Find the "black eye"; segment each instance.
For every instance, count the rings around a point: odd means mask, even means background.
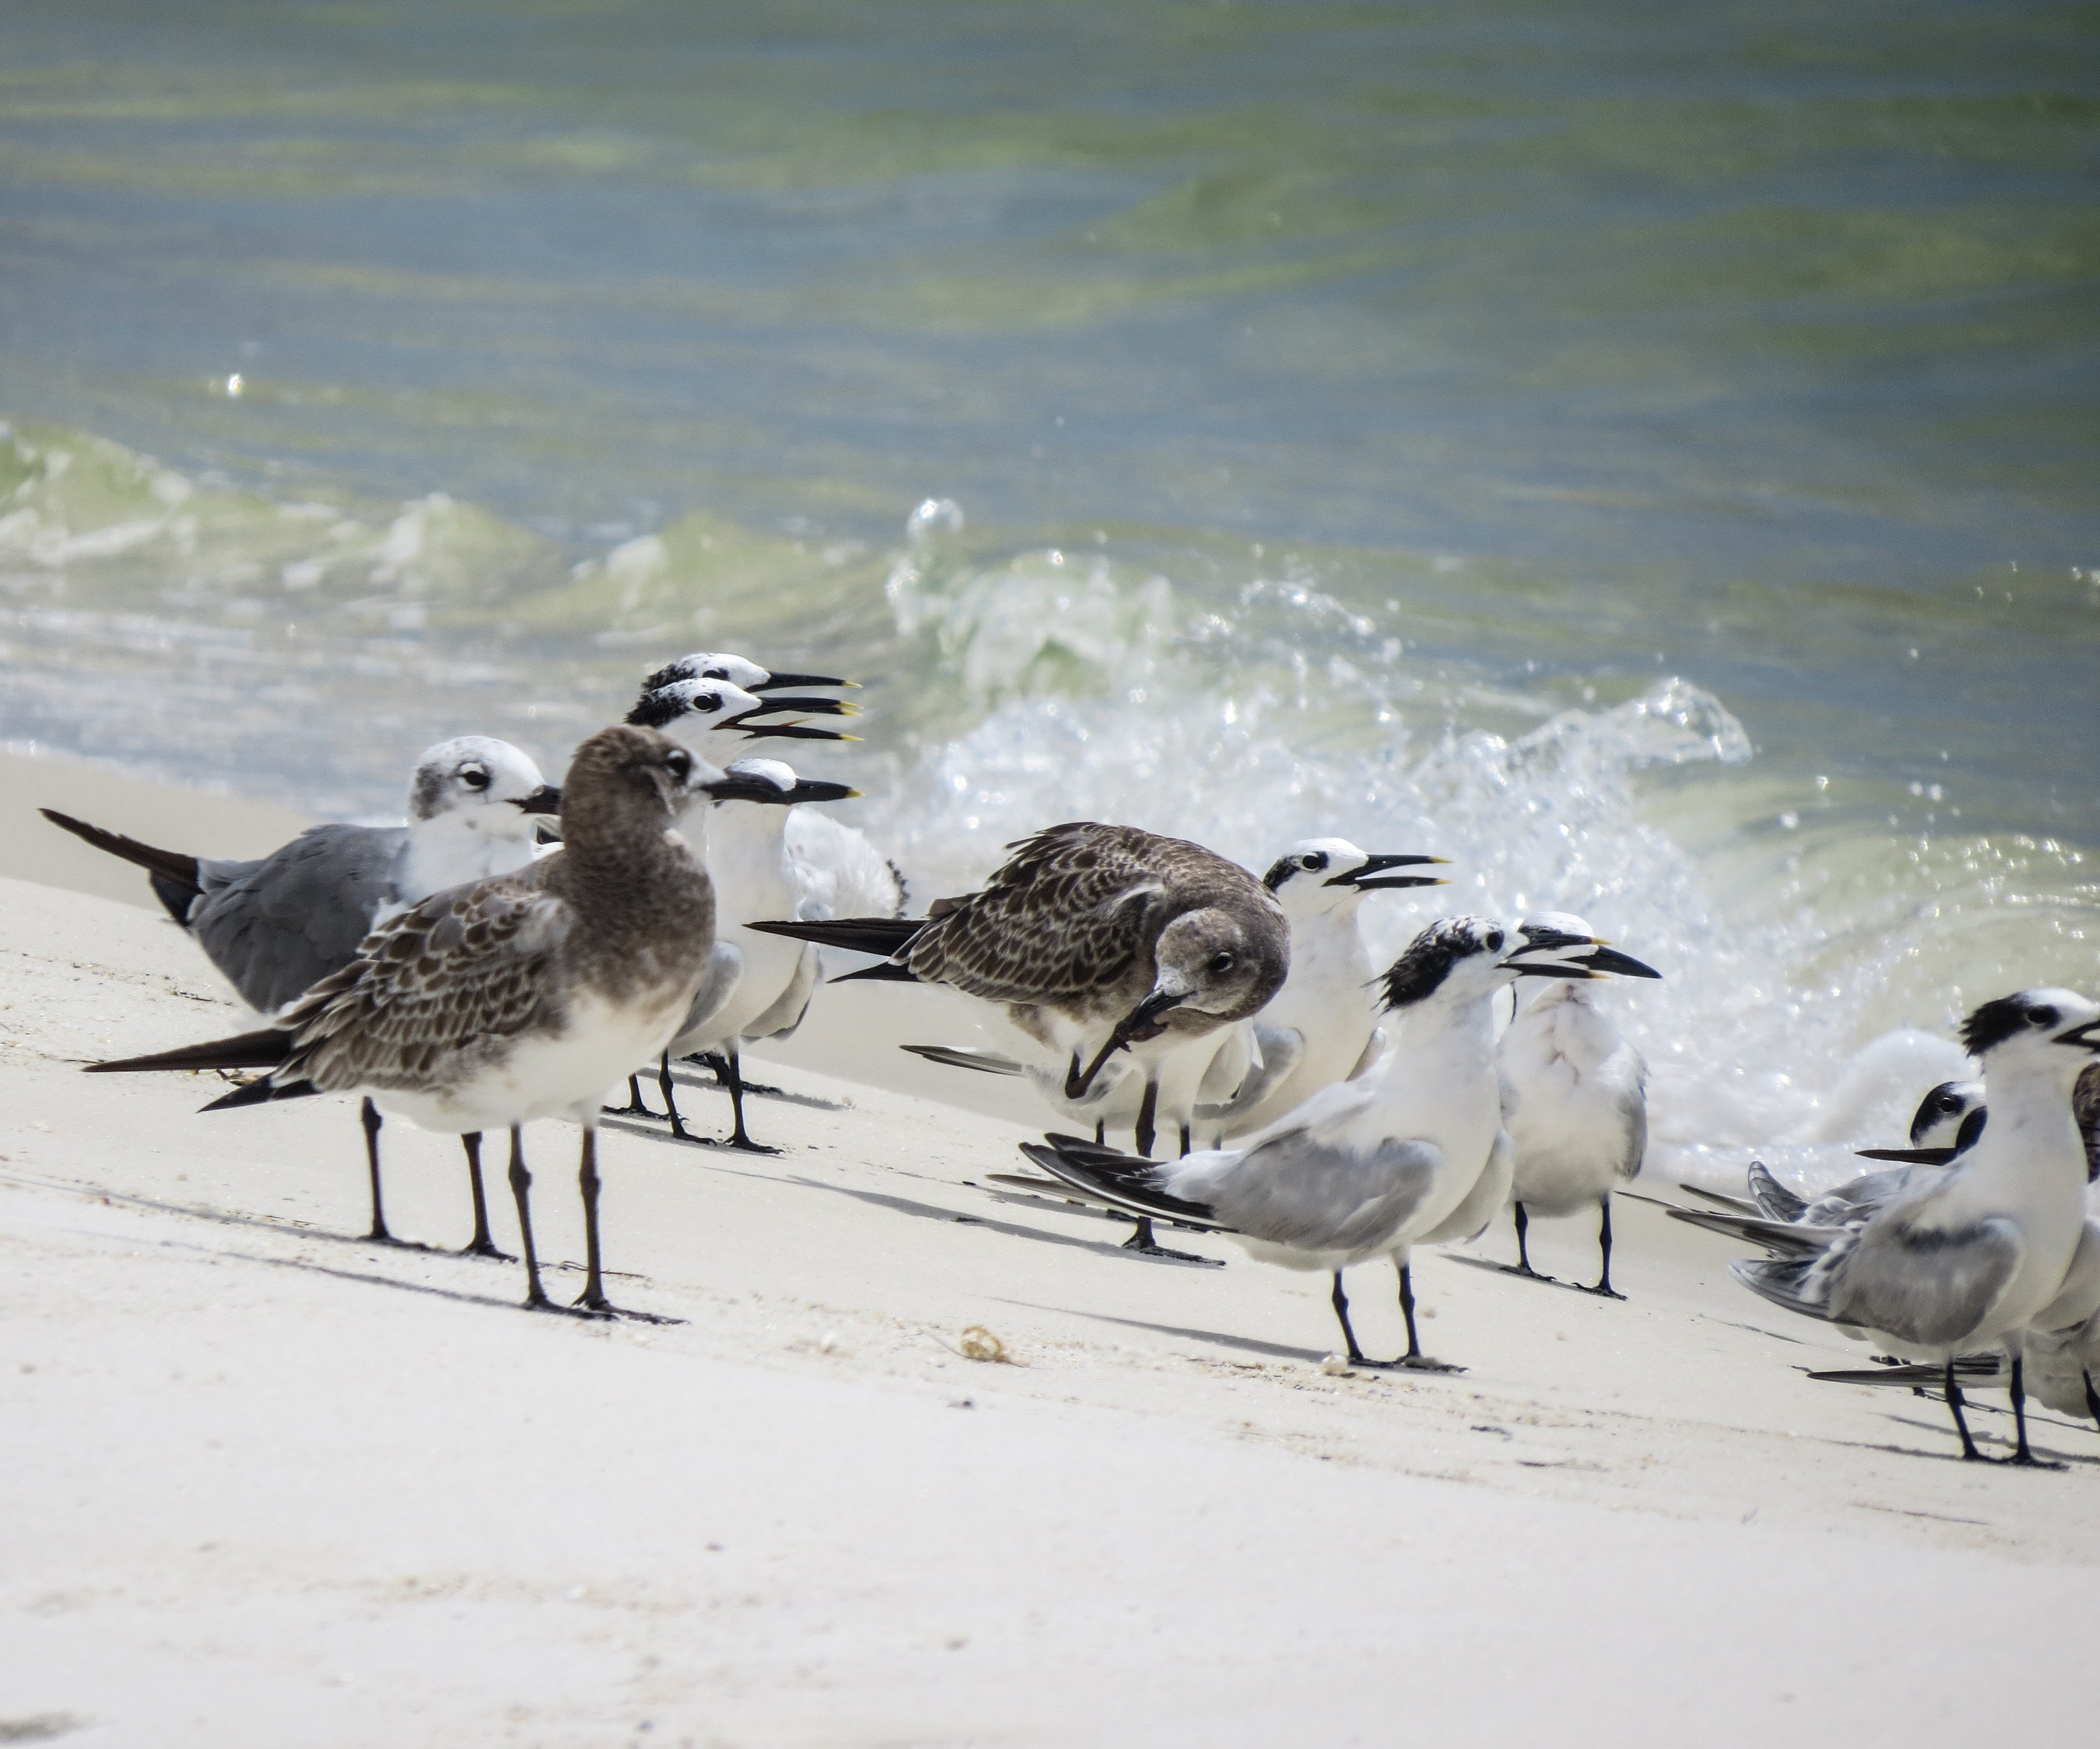
[[[709,693],[699,696],[693,701],[694,709],[704,712],[713,712],[721,709],[722,701],[720,695]]]
[[[699,678],[711,679],[725,680],[728,678],[726,670],[717,666],[704,671]]]
[[[461,768],[459,775],[461,781],[470,788],[477,790],[485,789],[490,783],[490,775],[485,768],[477,766],[468,766]]]
[[[2027,1018],[2032,1024],[2043,1027],[2056,1026],[2061,1018],[2058,1011],[2052,1006],[2038,1005],[2027,1010]]]
[[[1207,970],[1215,974],[1221,974],[1229,971],[1236,962],[1234,955],[1229,952],[1220,952],[1212,956],[1207,963]]]
[[[682,781],[687,778],[692,768],[692,762],[690,756],[682,752],[675,752],[666,757],[665,764],[673,776]]]
[[[1505,937],[1501,930],[1493,930],[1485,937],[1485,944],[1489,952],[1499,952],[1503,948]]]
[[[1300,866],[1307,871],[1317,871],[1327,866],[1328,859],[1325,853],[1311,853],[1302,858]]]

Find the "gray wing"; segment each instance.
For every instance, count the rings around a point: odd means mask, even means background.
[[[1643,1163],[1648,1145],[1648,1120],[1643,1081],[1627,1091],[1619,1101],[1619,1112],[1624,1125],[1626,1150],[1617,1168],[1617,1176],[1627,1181],[1638,1176]]]
[[[281,1083],[303,1078],[324,1091],[396,1089],[428,1091],[504,1054],[513,1036],[529,1030],[555,1030],[562,1018],[555,964],[573,922],[567,905],[545,890],[545,860],[511,875],[448,890],[402,913],[372,933],[353,961],[309,991],[281,1019],[295,1035],[293,1052],[273,1078]]]
[[[820,965],[820,955],[815,945],[805,945],[793,978],[779,1000],[745,1028],[745,1039],[790,1038],[798,1028],[810,1004]]]
[[[338,824],[315,827],[258,863],[211,864],[203,896],[192,907],[188,925],[207,955],[249,1005],[268,1014],[352,961],[378,908],[390,896],[394,863],[407,838],[406,828],[377,828]]]
[[[722,1041],[708,1036],[708,1027],[736,990],[742,973],[743,954],[734,943],[718,940],[712,944],[703,982],[679,1030],[668,1048],[672,1055],[683,1054],[696,1047],[712,1048]]]
[[[1868,1226],[1836,1274],[1829,1300],[1830,1318],[1939,1347],[1964,1341],[1981,1326],[2018,1267],[2023,1249],[2017,1226],[1995,1217],[1965,1229],[1922,1231],[1908,1221],[1884,1219]]]
[[[1221,1120],[1229,1122],[1234,1116],[1257,1109],[1293,1073],[1304,1054],[1304,1035],[1295,1028],[1268,1029],[1257,1025],[1255,1030],[1262,1058],[1261,1066],[1242,1082],[1228,1099],[1215,1104],[1199,1104],[1196,1114],[1206,1121]]]
[[[1320,1138],[1309,1127],[1295,1127],[1273,1134],[1249,1151],[1200,1195],[1224,1224],[1251,1237],[1307,1250],[1359,1251],[1374,1249],[1403,1227],[1421,1204],[1442,1160],[1441,1151],[1426,1141],[1388,1138],[1366,1154]]]

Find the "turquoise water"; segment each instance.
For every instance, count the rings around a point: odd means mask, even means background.
[[[1674,975],[1626,1005],[1657,1067],[1663,1131],[1683,1146],[1793,1141],[1884,1115],[1927,1058],[1871,1042],[2023,982],[2098,983],[2100,647],[2100,20],[2079,7],[1320,4],[113,5],[13,5],[0,30],[0,736],[342,814],[385,814],[421,744],[468,729],[509,735],[553,765],[665,655],[717,647],[863,678],[867,742],[806,762],[866,788],[862,818],[930,893],[977,876],[1018,832],[1089,812],[1189,833],[1257,863],[1304,831],[1459,858],[1463,905],[1577,908]]]

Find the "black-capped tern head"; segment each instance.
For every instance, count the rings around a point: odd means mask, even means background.
[[[796,805],[805,802],[833,802],[858,797],[862,793],[843,784],[802,777],[784,762],[762,758],[748,758],[735,761],[724,770],[724,784],[730,788],[710,789],[719,802],[731,801],[779,805]]]
[[[546,784],[534,761],[511,744],[488,736],[463,736],[437,744],[423,753],[411,780],[408,813],[412,822],[426,822],[448,816],[464,830],[530,843],[542,818],[559,814],[561,791]]]
[[[1392,870],[1429,865],[1446,865],[1446,859],[1419,854],[1374,855],[1342,838],[1328,837],[1303,840],[1291,846],[1268,868],[1263,882],[1290,913],[1300,916],[1330,910],[1371,891],[1448,885],[1434,876],[1392,874]]]
[[[1421,930],[1380,980],[1388,1009],[1404,1009],[1436,998],[1462,1001],[1485,996],[1525,974],[1583,979],[1590,974],[1558,958],[1533,950],[1514,931],[1493,918],[1462,916],[1437,920]]]
[[[2027,990],[1981,1005],[1967,1017],[1961,1031],[1962,1045],[1995,1077],[2009,1068],[2024,1066],[2044,1068],[2074,1083],[2085,1066],[2082,1056],[2100,1055],[2100,1005],[2069,989],[2050,987]]]
[[[794,673],[771,670],[746,657],[730,652],[697,652],[678,658],[652,674],[644,681],[642,690],[645,694],[684,679],[724,680],[752,693],[770,692],[792,687],[855,687],[858,682],[813,673]]]
[[[1908,1134],[1912,1148],[1952,1146],[1970,1114],[1983,1105],[1986,1093],[1983,1083],[1974,1081],[1945,1081],[1933,1088],[1921,1099],[1913,1115]]]
[[[1543,974],[1546,963],[1554,961],[1573,969],[1556,975],[1590,978],[1608,974],[1660,979],[1663,974],[1595,935],[1586,921],[1573,913],[1552,912],[1529,914],[1516,927],[1525,945],[1519,952],[1528,959],[1524,970]]]
[[[788,701],[763,700],[735,683],[717,678],[690,678],[675,681],[645,692],[625,719],[629,724],[659,729],[711,757],[725,759],[732,749],[752,740],[764,738],[850,740],[857,738],[837,731],[798,722],[765,721],[770,713],[799,707]]]

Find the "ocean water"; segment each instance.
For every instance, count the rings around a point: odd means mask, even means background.
[[[1974,1001],[2031,983],[2100,986],[2100,20],[2076,6],[1741,4],[916,3],[21,4],[0,27],[0,738],[352,818],[390,815],[421,746],[470,730],[515,739],[552,768],[664,657],[702,647],[859,678],[866,740],[803,760],[867,792],[853,811],[930,898],[981,877],[1009,838],[1061,819],[1114,818],[1196,837],[1258,867],[1302,834],[1454,858],[1454,887],[1369,908],[1385,948],[1436,909],[1574,909],[1669,976],[1614,999],[1653,1066],[1661,1168],[1727,1178],[1753,1146],[1812,1180],[1957,1062],[1947,1030]]]

